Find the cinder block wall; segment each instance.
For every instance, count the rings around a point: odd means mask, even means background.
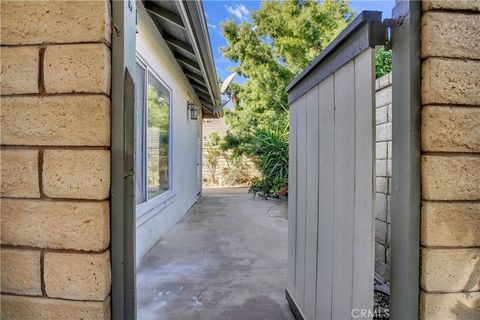
[[[202,166],[203,186],[206,187],[240,186],[247,186],[250,180],[254,177],[259,176],[259,173],[251,159],[247,158],[243,158],[243,164],[245,167],[242,173],[244,179],[244,183],[236,184],[231,183],[228,178],[228,173],[230,169],[230,166],[225,157],[221,156],[218,160],[218,164],[216,170],[216,178],[217,182],[213,183],[210,170],[205,160],[202,161],[203,165]],[[229,130],[224,118],[207,118],[202,120],[202,129],[203,159],[205,159],[209,151],[210,135],[213,133],[217,133],[219,137],[223,139],[228,134]],[[226,151],[226,155],[230,155],[230,153]]]
[[[392,75],[390,73],[376,80],[375,86],[376,94],[376,185],[375,226],[375,269],[376,275],[381,277],[385,282],[390,283],[390,245],[391,223],[390,217],[392,162]]]
[[[422,166],[421,257],[421,276],[420,319],[480,319],[480,135],[480,1],[423,1],[422,32],[422,115],[421,120]]]
[[[111,26],[110,3],[105,1],[74,1],[70,2],[50,1],[1,1],[1,8],[1,209],[1,319],[110,319],[110,258],[109,245],[110,237],[109,204],[110,182],[110,105],[111,63],[110,52]]]

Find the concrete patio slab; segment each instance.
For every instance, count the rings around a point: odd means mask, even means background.
[[[139,320],[157,319],[162,320],[290,320],[294,320],[285,298],[285,292],[287,269],[287,234],[286,205],[278,200],[253,200],[246,189],[209,189],[183,220],[176,225],[160,242],[156,244],[140,263],[137,272],[137,312]]]

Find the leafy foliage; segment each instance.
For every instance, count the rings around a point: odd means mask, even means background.
[[[273,196],[286,195],[288,188],[288,159],[289,151],[288,126],[281,128],[270,128],[258,130],[249,145],[248,150],[249,154],[253,157],[262,176],[261,178],[251,182],[251,186],[249,191],[255,195],[257,194],[263,198]],[[277,194],[280,190],[282,194]]]
[[[224,57],[238,63],[232,70],[248,79],[243,85],[232,85],[234,108],[226,111],[226,120],[231,133],[224,139],[223,149],[232,149],[234,154],[240,155],[246,153],[254,157],[262,177],[251,181],[250,192],[264,196],[271,196],[281,190],[282,195],[286,194],[288,174],[288,109],[286,87],[300,71],[308,65],[348,23],[353,17],[353,12],[348,5],[348,1],[340,0],[325,0],[321,2],[313,0],[272,0],[262,2],[259,9],[251,12],[251,22],[245,21],[238,23],[233,19],[223,21],[221,25],[222,33],[228,44],[220,50]]]
[[[216,183],[216,173],[219,160],[222,155],[222,151],[219,147],[221,142],[221,138],[219,136],[216,132],[212,132],[209,136],[209,142],[205,145],[206,151],[204,154],[204,160],[206,164],[208,170],[210,174],[210,178],[213,183]]]
[[[249,193],[253,194],[254,197],[258,196],[259,197],[263,199],[266,199],[273,196],[272,188],[273,186],[272,181],[269,180],[264,178],[259,177],[255,177],[251,180],[248,192]]]
[[[250,148],[250,154],[255,157],[259,169],[262,176],[273,181],[276,178],[288,178],[288,148],[289,144],[288,137],[288,128],[275,128],[273,129],[266,129],[258,130],[252,141]]]
[[[375,52],[375,69],[376,77],[377,79],[391,72],[392,70],[392,54],[391,50],[385,50],[382,48],[378,48]]]
[[[320,2],[312,0],[262,1],[260,9],[251,12],[252,22],[245,21],[238,23],[233,19],[222,22],[221,27],[223,35],[227,41],[227,45],[221,49],[223,56],[239,64],[232,70],[248,79],[243,85],[237,85],[232,88],[235,95],[233,111],[227,112],[226,119],[231,131],[232,135],[242,140],[254,134],[257,129],[264,129],[270,126],[282,126],[288,122],[288,114],[287,95],[285,89],[289,82],[342,30],[353,17],[353,13],[348,6],[348,1],[336,0],[327,0]]]
[[[288,109],[286,87],[300,71],[304,69],[346,26],[353,19],[354,13],[349,7],[349,2],[342,0],[327,0],[321,1],[309,0],[262,1],[259,9],[251,12],[251,21],[243,21],[239,23],[233,19],[223,21],[221,25],[222,33],[228,44],[220,50],[224,57],[238,63],[231,71],[239,73],[247,79],[243,85],[233,85],[232,90],[234,94],[234,109],[226,111],[226,119],[230,132],[221,144],[223,150],[233,150],[233,154],[237,156],[246,153],[254,158],[262,177],[252,180],[250,192],[263,197],[286,195],[288,186]],[[376,52],[376,74],[377,78],[391,71],[391,52],[379,48]]]
[[[247,182],[249,177],[248,172],[248,167],[245,160],[243,156],[229,155],[226,153],[224,153],[224,158],[227,164],[227,167],[223,169],[222,174],[224,178],[224,185],[234,185],[243,184]]]

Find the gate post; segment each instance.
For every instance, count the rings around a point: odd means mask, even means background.
[[[135,279],[135,202],[134,191],[135,187],[134,172],[134,118],[134,85],[136,25],[136,11],[135,0],[112,1],[112,122],[111,147],[112,151],[111,166],[111,240],[112,290],[112,319],[119,320],[136,320]]]
[[[420,47],[420,29],[421,1],[398,0],[392,12],[393,25],[392,32],[392,48],[393,68],[392,87],[393,108],[392,125],[393,148],[392,167],[392,181],[393,185],[391,215],[392,222],[391,247],[392,263],[390,315],[392,319],[417,319],[419,302],[419,229],[421,197],[420,188],[420,113],[421,105],[420,92],[421,70]]]

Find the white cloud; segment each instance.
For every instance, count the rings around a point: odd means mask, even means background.
[[[225,7],[230,14],[236,17],[240,20],[248,20],[248,17],[250,13],[248,9],[242,4],[238,5],[234,8],[230,6],[225,6]]]
[[[218,29],[217,25],[213,24],[207,22],[207,27],[212,30],[216,30]]]

